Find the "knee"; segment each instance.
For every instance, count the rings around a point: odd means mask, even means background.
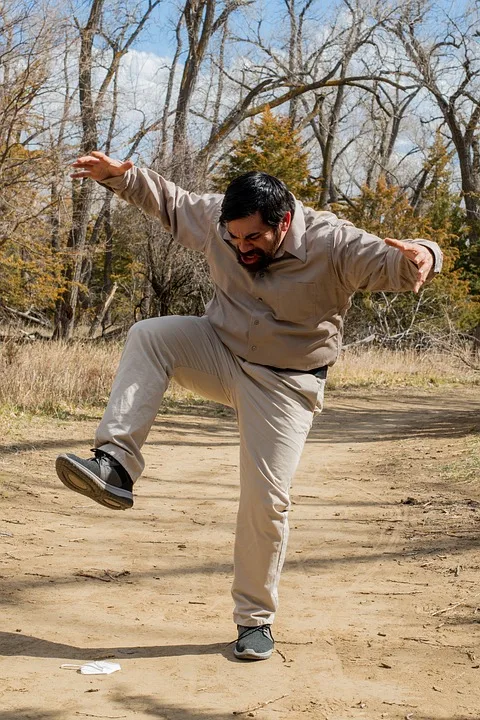
[[[174,316],[170,316],[166,317],[157,317],[145,319],[137,322],[129,329],[127,336],[127,340],[131,341],[146,340],[149,338],[159,338],[167,332],[172,323]]]
[[[254,491],[241,493],[240,503],[248,508],[247,512],[253,516],[273,519],[277,519],[287,515],[291,505],[288,492],[284,491],[277,487],[271,485]]]
[[[156,318],[151,318],[136,322],[135,324],[131,326],[127,334],[127,339],[129,340],[134,339],[138,337],[142,337],[149,333]]]

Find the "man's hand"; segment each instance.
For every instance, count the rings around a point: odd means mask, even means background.
[[[84,156],[77,159],[72,166],[77,170],[71,174],[72,179],[90,178],[96,181],[101,182],[109,178],[122,175],[135,165],[132,161],[120,162],[109,157],[102,152],[94,151],[89,155]]]
[[[411,243],[389,238],[385,238],[385,243],[401,251],[405,257],[412,261],[416,264],[418,269],[417,276],[413,291],[417,293],[425,282],[433,266],[434,260],[433,255],[427,247],[415,243]]]

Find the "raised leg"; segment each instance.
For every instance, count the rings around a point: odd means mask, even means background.
[[[134,482],[145,468],[141,451],[159,408],[164,394],[172,376],[182,385],[198,392],[203,396],[221,403],[231,405],[229,388],[233,369],[237,362],[214,332],[207,318],[169,316],[145,320],[137,323],[130,329],[112,389],[108,404],[95,436],[95,447],[100,448],[120,462]]]

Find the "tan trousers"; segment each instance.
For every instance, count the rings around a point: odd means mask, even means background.
[[[181,385],[207,398],[234,408],[237,415],[240,437],[240,497],[235,538],[233,595],[235,624],[255,626],[273,622],[278,603],[278,584],[285,555],[288,533],[289,489],[315,412],[321,410],[324,382],[311,374],[291,371],[277,371],[245,361],[233,355],[216,334],[206,317],[167,316],[138,322],[130,330],[113,386],[109,402],[96,434],[95,444],[116,458],[136,481],[144,467],[141,450],[156,416],[164,393],[172,376]]]

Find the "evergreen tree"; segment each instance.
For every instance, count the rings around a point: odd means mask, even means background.
[[[397,345],[402,343],[408,345],[421,342],[421,338],[449,328],[452,324],[458,330],[471,330],[480,320],[480,304],[472,290],[471,276],[466,272],[463,254],[465,250],[465,215],[460,205],[460,196],[452,192],[448,154],[438,135],[426,161],[425,167],[431,176],[423,192],[419,206],[414,210],[402,188],[390,185],[381,176],[375,188],[364,187],[361,194],[343,213],[356,225],[381,237],[414,238],[422,237],[437,242],[444,253],[443,271],[432,284],[425,286],[420,295],[387,293],[365,293],[357,295],[349,319],[348,328],[352,337],[356,338],[374,332]]]
[[[446,233],[448,240],[446,251],[450,256],[454,268],[461,271],[461,276],[469,281],[470,294],[480,302],[480,278],[478,262],[474,256],[474,249],[469,240],[469,230],[465,212],[461,205],[461,194],[452,192],[452,173],[450,163],[450,155],[438,131],[426,162],[426,168],[431,170],[431,179],[424,192],[419,210],[428,220],[431,229],[441,234]]]
[[[314,197],[313,186],[309,179],[308,154],[303,151],[300,132],[292,127],[289,118],[274,115],[270,110],[266,110],[258,122],[252,121],[250,127],[245,137],[234,142],[227,160],[220,166],[219,171],[213,180],[216,190],[223,192],[228,184],[237,176],[250,171],[257,170],[265,172],[281,179],[298,199],[307,201]]]

